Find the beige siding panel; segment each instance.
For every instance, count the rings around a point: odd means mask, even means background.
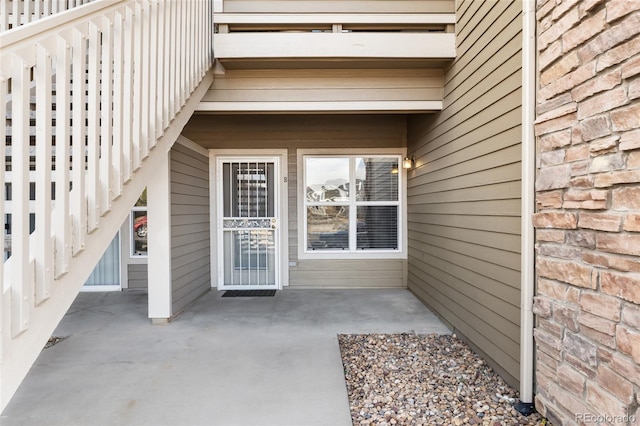
[[[518,217],[520,214],[520,199],[496,200],[471,201],[454,203],[450,203],[438,205],[416,204],[413,199],[409,198],[408,201],[409,211],[421,213],[447,214],[487,215],[494,215],[499,217],[512,216]]]
[[[209,221],[204,223],[191,223],[183,225],[172,225],[172,236],[187,235],[193,235],[193,239],[197,240],[204,239],[208,238],[209,226]]]
[[[478,70],[479,75],[476,77],[484,82],[487,82],[487,78],[497,73],[499,77],[506,77],[505,73],[512,68],[508,65],[520,61],[519,55],[521,51],[521,41],[518,36],[518,32],[514,30],[514,34],[509,33],[508,36],[513,37],[501,50],[499,55],[485,50],[481,50],[478,54],[478,59],[484,61],[483,65]],[[451,98],[453,102],[457,100],[466,93],[474,89],[477,84],[477,80],[469,78],[470,69],[466,67],[461,67],[460,64],[456,64],[456,69],[460,69],[455,77],[448,76],[449,78],[445,83],[447,95]],[[504,64],[507,68],[502,68]]]
[[[208,189],[203,187],[192,185],[187,184],[189,183],[185,183],[173,182],[173,186],[176,192],[182,194],[196,197],[200,197],[208,195]]]
[[[493,327],[500,333],[511,340],[511,345],[516,346],[519,339],[519,309],[518,309],[504,302],[504,308],[499,312],[495,311],[494,307],[495,301],[493,295],[485,290],[472,285],[468,282],[456,276],[453,272],[459,272],[459,271],[447,269],[446,271],[438,268],[427,262],[428,259],[413,259],[416,264],[422,265],[423,269],[414,271],[418,274],[427,275],[442,283],[447,283],[446,287],[442,289],[442,293],[457,301],[458,305],[465,311],[473,315],[483,319],[489,324],[495,324]]]
[[[237,69],[227,70],[225,74],[217,76],[213,82],[210,90],[250,89],[300,89],[325,87],[344,88],[363,88],[376,87],[385,88],[442,87],[443,81],[443,71],[438,69],[397,69],[392,69],[276,69],[247,70]]]
[[[513,128],[499,135],[479,141],[471,135],[453,142],[455,143],[472,140],[467,146],[448,155],[432,159],[429,153],[417,161],[413,171],[415,179],[408,183],[409,187],[413,188],[429,184],[441,183],[448,180],[458,182],[462,179],[473,176],[478,179],[490,179],[489,181],[479,180],[468,184],[472,186],[482,185],[486,182],[492,182],[492,177],[503,176],[497,181],[506,181],[510,180],[507,173],[514,170],[521,161],[521,151],[520,138],[514,138],[518,132],[518,128]],[[427,189],[423,192],[435,192],[439,190],[435,187]],[[490,174],[489,170],[494,168],[502,168]],[[459,183],[455,184],[453,182],[448,185],[466,186]]]
[[[205,214],[194,214],[189,216],[183,215],[178,215],[173,218],[172,225],[185,225],[193,223],[204,223],[210,220],[209,216]]]
[[[518,124],[521,113],[520,107],[513,109],[500,109],[500,114],[494,117],[481,121],[481,117],[477,122],[468,121],[464,124],[480,124],[470,129],[465,127],[460,129],[454,127],[448,133],[447,137],[435,136],[435,130],[432,136],[432,146],[422,148],[423,152],[429,154],[428,160],[437,159],[441,156],[445,156],[449,153],[456,152],[472,147],[476,144],[487,140],[499,135],[504,135],[499,138],[500,142],[493,140],[488,147],[483,147],[486,153],[514,144],[513,139],[520,139],[506,137],[505,132],[515,135],[513,128],[518,130]],[[429,124],[434,125],[435,121],[430,119],[431,116],[421,116],[425,118],[421,121],[414,120],[412,129],[411,138],[417,139],[425,137],[428,132]],[[499,143],[495,150],[493,146]],[[418,168],[422,163],[417,163]]]
[[[489,184],[474,188],[468,188],[435,193],[428,193],[424,194],[416,193],[409,188],[408,195],[412,197],[414,202],[426,204],[430,204],[452,202],[485,200],[519,198],[520,194],[520,188],[518,180],[510,182],[495,184]]]
[[[178,205],[172,204],[171,208],[171,212],[174,217],[178,215],[189,214],[199,215],[204,214],[209,214],[209,206],[199,205]]]
[[[455,332],[469,342],[476,351],[482,353],[484,358],[492,361],[492,368],[510,383],[517,383],[517,378],[510,373],[519,369],[519,363],[518,359],[510,357],[502,347],[500,341],[493,340],[493,337],[487,337],[481,332],[487,324],[476,318],[469,319],[467,316],[460,315],[460,312],[451,309],[451,302],[445,297],[439,293],[438,288],[432,287],[421,288],[417,287],[411,290],[430,308],[441,316]],[[466,336],[475,336],[472,341]],[[459,326],[452,325],[457,323]],[[410,276],[410,279],[416,279]]]
[[[197,241],[190,244],[177,247],[173,250],[172,249],[172,254],[177,258],[188,254],[193,252],[197,252],[201,250],[207,250],[209,247],[209,239],[204,239],[206,240]]]
[[[517,271],[519,266],[519,255],[510,251],[505,250],[501,247],[493,247],[486,245],[480,245],[466,241],[435,235],[431,235],[414,231],[414,234],[409,242],[409,246],[417,250],[427,250],[426,246],[442,251],[442,259],[448,259],[450,253],[454,253],[459,254],[470,259],[478,259],[486,262],[495,264],[497,261],[503,267]],[[509,284],[515,288],[519,288],[519,283],[511,280]],[[454,258],[458,258],[455,254],[450,256]],[[502,279],[499,281],[503,282],[506,280]]]
[[[477,245],[479,249],[486,247],[490,247],[500,249],[511,252],[517,252],[520,246],[519,235],[510,234],[499,232],[490,232],[483,229],[462,229],[453,227],[418,224],[412,222],[409,227],[409,233],[422,233],[443,238],[466,242]]]
[[[176,184],[186,184],[191,186],[195,188],[199,188],[201,184],[201,183],[197,182],[193,182],[193,179],[188,175],[180,173],[174,171],[173,178],[173,182]]]
[[[521,7],[517,2],[501,1],[496,1],[494,6],[488,14],[484,16],[480,26],[474,27],[474,36],[469,39],[470,43],[460,43],[458,36],[458,58],[447,73],[446,82],[451,81],[455,78],[459,78],[458,73],[466,68],[469,64],[473,62],[472,68],[466,70],[464,75],[473,75],[477,69],[480,73],[478,77],[484,77],[483,63],[489,60],[495,52],[510,45],[509,42],[515,37],[519,37],[519,31],[520,23],[515,23],[521,12]],[[493,42],[497,36],[500,40],[501,47]],[[458,21],[458,29],[466,20]],[[483,61],[482,65],[478,61]]]
[[[404,130],[405,117],[394,115],[378,115],[374,116],[356,115],[224,115],[220,116],[201,114],[192,117],[183,131],[183,135],[208,149],[226,149],[230,148],[245,149],[272,148],[339,148],[352,147],[356,148],[397,147],[405,147]]]
[[[172,193],[172,202],[175,202],[175,204],[186,205],[200,205],[201,196],[197,196],[177,193]]]
[[[148,269],[147,264],[127,264],[128,288],[131,290],[148,290]]]
[[[464,35],[469,33],[468,29],[473,28],[475,16],[478,9],[484,8],[485,13],[496,3],[491,1],[476,2],[458,1],[456,5],[456,15],[459,20],[456,30],[458,43],[462,45],[467,37]],[[474,25],[478,25],[476,21]]]
[[[516,71],[507,78],[494,86],[492,91],[484,93],[476,99],[470,99],[470,103],[464,105],[464,109],[449,120],[442,122],[434,136],[441,136],[454,129],[463,130],[458,127],[464,122],[464,130],[467,132],[479,127],[483,124],[493,120],[505,113],[518,108],[521,106],[521,92],[517,84],[521,82],[521,75],[519,71]],[[492,105],[492,109],[487,109],[487,105]]]
[[[208,156],[196,152],[180,144],[175,144],[171,151],[171,260],[172,282],[172,311],[174,315],[178,313],[200,296],[211,288],[210,275],[210,230],[209,207],[209,169]]]
[[[498,138],[501,139],[500,146],[511,146],[520,142],[520,137],[514,137],[519,125],[519,117],[521,117],[521,108],[519,104],[515,105],[515,101],[507,103],[499,102],[492,104],[490,110],[486,108],[482,110],[476,115],[465,121],[460,121],[458,127],[451,127],[450,129],[435,129],[431,139],[433,146],[419,148],[419,155],[426,154],[425,159],[416,163],[419,172],[421,166],[431,160],[430,153],[436,150],[447,149],[443,148],[450,143],[454,144],[449,149],[453,153],[479,142],[489,145],[486,149],[489,153],[496,143],[494,136],[503,135]],[[424,135],[418,136],[413,131],[410,137],[425,137]],[[521,94],[519,90],[511,96],[515,98]],[[486,140],[494,138],[491,142]]]
[[[473,43],[476,40],[469,35],[481,33],[482,29],[487,27],[492,24],[483,19],[487,16],[494,18],[503,10],[499,1],[464,1],[459,4],[457,13],[461,13],[460,24],[457,30],[457,35],[458,45],[462,48],[467,48],[467,44]],[[460,9],[464,5],[469,7]]]
[[[521,106],[512,99],[499,101],[494,100],[492,106],[494,114],[482,114],[483,109],[479,107],[477,114],[463,119],[465,117],[454,116],[452,120],[445,122],[439,129],[434,126],[433,139],[433,146],[429,147],[431,153],[437,158],[442,155],[447,155],[451,152],[455,152],[469,146],[469,138],[473,138],[478,143],[502,134],[517,126],[517,119],[514,124],[514,119],[521,116]],[[448,123],[465,124],[462,128],[458,126],[449,126]],[[519,93],[513,93],[508,96],[513,99]],[[424,136],[424,134],[416,134],[414,131],[413,136],[418,137]]]
[[[496,20],[491,30],[481,35],[479,40],[467,51],[459,52],[458,58],[448,70],[445,75],[445,95],[448,101],[452,106],[457,102],[469,102],[490,89],[515,71],[519,70],[520,59],[519,54],[521,48],[520,27],[520,22],[505,21]],[[459,113],[464,112],[464,108],[447,108],[443,113],[436,116],[436,123],[442,123]],[[506,2],[498,2],[509,11],[508,20],[518,19],[520,11],[517,2]],[[506,40],[505,44],[495,43],[495,39]],[[487,23],[492,21],[486,19]]]
[[[412,188],[412,194],[430,193],[446,191],[464,188],[476,188],[484,185],[484,183],[491,184],[504,182],[513,179],[513,173],[519,171],[521,167],[520,162],[515,162],[510,164],[506,164],[493,169],[483,170],[465,175],[461,176],[456,176],[449,179],[432,181],[429,185],[424,185]],[[470,177],[474,177],[474,181],[470,181]]]
[[[199,253],[191,253],[193,254],[175,257],[175,264],[181,264],[181,266],[172,268],[172,277],[175,283],[173,289],[176,290],[185,287],[194,287],[194,283],[189,280],[184,278],[188,276],[194,271],[203,270],[201,271],[209,270],[210,259],[206,259],[201,256],[194,256]],[[196,290],[202,292],[209,290],[209,288],[201,288]]]
[[[387,88],[368,89],[350,88],[339,89],[335,88],[305,89],[249,89],[215,90],[209,92],[202,102],[245,102],[249,103],[254,102],[338,102],[361,101],[415,101],[432,100],[437,101],[442,100],[442,88],[418,88],[407,88],[403,89]]]
[[[505,217],[497,216],[483,216],[447,215],[443,215],[419,213],[414,213],[410,210],[408,214],[410,222],[418,224],[427,224],[439,226],[451,226],[463,229],[482,229],[492,232],[504,232],[519,235],[520,231],[520,219],[510,216]]]
[[[418,279],[433,282],[434,296],[440,295],[441,300],[449,299],[449,304],[454,303],[459,316],[464,318],[480,335],[493,340],[505,350],[507,357],[511,357],[509,353],[518,354],[513,359],[519,359],[519,324],[514,323],[503,316],[492,307],[488,308],[475,299],[480,292],[467,284],[450,275],[436,269],[417,259],[409,259],[417,265],[409,274],[409,279],[414,280]],[[505,305],[505,302],[500,302]]]
[[[203,164],[201,160],[202,155],[193,151],[185,152],[178,150],[173,153],[173,159],[175,160],[176,166],[181,165],[185,165],[193,167],[198,169],[202,171],[208,171],[208,164]]]
[[[403,260],[305,260],[298,261],[298,267],[290,271],[290,286],[299,287],[355,288],[360,287],[367,288],[404,287],[403,278]]]
[[[420,214],[434,214],[449,215],[454,218],[457,215],[470,215],[470,213],[476,216],[484,217],[489,216],[495,216],[499,218],[514,217],[520,215],[520,200],[508,199],[510,200],[490,200],[450,203],[442,205],[434,205],[411,203],[408,204],[408,212]]]
[[[210,280],[209,266],[200,269],[191,271],[191,273],[180,278],[185,282],[189,282],[191,285],[186,285],[173,289],[172,295],[179,300],[194,300],[202,295],[201,289],[207,286]]]
[[[196,115],[190,121],[183,132],[185,136],[203,146],[212,149],[254,149],[267,148],[288,150],[287,166],[288,172],[288,223],[289,261],[296,262],[296,266],[289,269],[289,284],[296,287],[405,287],[403,276],[403,260],[377,260],[373,261],[353,260],[298,260],[297,185],[297,149],[309,148],[383,148],[404,147],[406,143],[406,117],[394,115],[367,116],[363,115],[325,115],[321,116],[301,115],[290,116],[284,115],[261,116],[255,115],[230,116]]]
[[[408,193],[408,218],[409,236],[408,287],[488,358],[489,362],[513,385],[517,385],[519,376],[520,271],[521,122],[521,1],[457,2],[457,37],[458,57],[444,73],[444,110],[439,114],[415,116],[408,118],[408,152],[415,155],[416,167],[409,172]]]
[[[172,238],[175,242],[172,247],[176,247],[182,245],[188,245],[192,243],[194,241],[202,241],[198,235],[194,234],[179,234],[177,235],[172,237]]]
[[[336,69],[314,70],[227,70],[224,75],[217,76],[202,102],[216,103],[216,110],[225,110],[246,102],[245,110],[252,110],[265,103],[283,104],[305,102],[325,102],[337,105],[344,103],[367,101],[383,102],[388,101],[441,101],[443,94],[443,80],[442,71],[437,69],[381,69],[377,70],[357,69]]]
[[[493,295],[497,295],[510,305],[517,304],[520,296],[519,289],[504,282],[508,280],[515,283],[519,279],[517,271],[496,264],[489,261],[478,259],[442,249],[432,245],[413,242],[411,247],[422,252],[421,260],[432,265],[438,265],[443,259],[450,263],[443,263],[449,265],[446,272],[478,290],[483,291],[487,301],[492,299]],[[519,310],[511,306],[505,305],[512,314],[511,318],[515,323],[519,323]],[[487,275],[479,275],[475,270],[487,271]]]
[[[354,13],[360,13],[364,11],[370,13],[453,13],[455,5],[453,0],[328,0],[321,1],[306,0],[223,0],[223,10],[227,13]]]
[[[192,170],[194,168],[202,167],[196,164],[192,165],[187,162],[181,162],[175,161],[177,162],[174,164],[175,168],[171,170],[173,173],[177,173],[189,176],[191,176]],[[204,171],[206,170],[200,169],[200,171]]]

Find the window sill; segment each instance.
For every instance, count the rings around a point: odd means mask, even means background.
[[[314,251],[298,252],[298,259],[305,260],[360,260],[383,259],[407,259],[407,255],[406,252],[394,251],[373,251],[351,252],[336,250],[334,251],[325,250],[321,251]]]

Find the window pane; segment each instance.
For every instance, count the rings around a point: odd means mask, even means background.
[[[398,157],[361,157],[356,159],[356,201],[398,201],[399,162]]]
[[[223,232],[224,256],[224,284],[236,286],[251,285],[275,285],[276,271],[275,231],[268,229],[257,230],[235,230]]]
[[[315,203],[320,202],[337,202],[349,200],[349,158],[332,158],[324,157],[322,158],[305,158],[305,169],[306,197],[307,201]]]
[[[147,211],[143,210],[139,210],[137,211],[132,211],[132,233],[131,233],[133,240],[133,256],[147,256]]]
[[[223,163],[223,183],[224,217],[271,217],[275,216],[274,199],[274,163],[263,162]]]
[[[358,206],[357,211],[357,249],[398,249],[398,206]]]
[[[349,208],[346,206],[309,206],[307,209],[307,248],[312,250],[333,249],[349,249]]]

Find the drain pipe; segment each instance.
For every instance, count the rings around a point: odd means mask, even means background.
[[[534,341],[533,337],[534,319],[532,311],[535,284],[534,253],[535,238],[532,220],[535,209],[535,139],[534,134],[536,79],[536,27],[535,0],[523,0],[522,41],[522,145],[521,218],[521,331],[520,354],[520,399],[515,405],[516,410],[525,415],[529,415],[535,411],[533,400],[534,358]]]

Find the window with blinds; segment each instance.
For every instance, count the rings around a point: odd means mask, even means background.
[[[393,155],[347,155],[333,156],[307,155],[303,157],[305,225],[305,252],[312,253],[383,251],[391,251],[396,252],[400,250],[400,201],[401,157]]]

